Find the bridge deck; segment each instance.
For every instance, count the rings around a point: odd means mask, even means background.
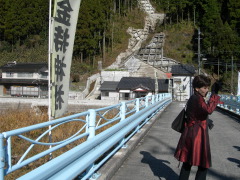
[[[170,127],[172,121],[180,111],[180,109],[186,104],[178,102],[173,102],[160,116],[160,118],[153,125],[147,134],[140,142],[123,164],[111,180],[160,180],[158,179],[167,180],[177,180],[180,170],[180,166],[178,169],[178,161],[173,156],[180,134],[172,130]],[[214,122],[214,126],[212,130],[209,131],[212,156],[212,167],[209,169],[207,179],[210,180],[240,180],[240,123],[233,118],[220,112],[216,111],[209,117]],[[197,167],[193,167],[191,172],[190,179],[194,179]]]

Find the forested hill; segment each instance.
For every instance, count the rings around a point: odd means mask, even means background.
[[[239,44],[240,38],[240,0],[190,0],[192,1],[182,0],[179,1],[175,0],[152,0],[153,4],[156,6],[158,11],[164,11],[167,15],[167,24],[178,23],[185,21],[189,21],[193,22],[196,28],[200,28],[202,45],[202,52],[204,56],[211,58],[219,58],[228,62],[230,58],[233,54],[234,59],[239,59],[240,43]]]
[[[129,36],[126,32],[127,28],[131,26],[135,28],[143,28],[144,24],[144,14],[138,7],[137,0],[82,0],[78,19],[77,30],[75,38],[74,53],[74,67],[80,67],[72,70],[84,73],[84,71],[90,71],[97,66],[97,58],[101,58],[104,64],[109,65],[114,58],[123,50],[127,49]],[[9,61],[15,60],[19,62],[26,61],[47,61],[47,53],[49,4],[48,0],[0,0],[0,56],[1,60],[0,65]],[[42,55],[45,51],[45,56]],[[108,54],[108,60],[106,57]]]
[[[233,61],[235,72],[239,64],[240,40],[240,0],[176,0],[150,0],[157,11],[166,13],[167,17],[163,26],[156,28],[160,31],[166,31],[169,27],[174,26],[174,30],[178,32],[182,25],[187,23],[192,24],[196,32],[187,48],[196,54],[198,50],[198,45],[196,39],[198,36],[198,28],[200,29],[201,47],[201,58],[207,58],[208,68],[214,70],[216,62],[220,62],[220,74],[228,75],[226,65]],[[129,36],[126,31],[128,27],[143,28],[144,22],[144,14],[138,7],[138,0],[82,0],[79,15],[74,50],[72,73],[83,73],[96,69],[98,60],[102,60],[104,66],[111,64],[119,53],[127,49],[128,40]],[[29,62],[40,62],[47,61],[48,25],[49,2],[45,0],[0,0],[0,65],[13,60],[20,62],[26,61]],[[186,56],[182,56],[183,61]],[[174,39],[169,40],[174,42]],[[197,57],[193,57],[193,60]]]
[[[195,34],[192,38],[192,51],[196,54],[192,61],[197,62],[199,50],[200,48],[200,58],[204,68],[207,68],[210,73],[220,75],[216,77],[224,82],[224,91],[229,92],[231,86],[236,93],[237,85],[237,75],[237,71],[240,70],[240,0],[193,0],[189,1],[185,0],[152,0],[153,3],[158,11],[165,12],[167,15],[166,24],[174,24],[175,27],[177,23],[181,27],[181,22],[192,22],[195,29]],[[200,39],[200,46],[198,49],[198,36]],[[202,61],[203,57],[206,61]],[[178,31],[177,27],[175,31]],[[183,56],[184,52],[182,52]]]

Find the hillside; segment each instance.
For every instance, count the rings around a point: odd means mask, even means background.
[[[76,73],[82,74],[89,73],[93,72],[97,70],[97,63],[99,60],[103,61],[103,67],[108,66],[114,62],[119,53],[126,50],[128,45],[128,40],[130,36],[126,31],[128,27],[143,28],[144,24],[144,20],[145,14],[140,10],[136,8],[136,9],[130,12],[125,16],[116,17],[114,22],[113,22],[115,38],[114,36],[113,46],[107,48],[105,56],[105,60],[104,61],[102,55],[95,55],[93,63],[87,58],[83,61],[80,60],[79,54],[74,54],[72,63],[72,76]],[[7,63],[12,61],[21,62],[48,62],[48,41],[43,39],[38,42],[36,46],[29,48],[28,43],[21,45],[17,45],[14,49],[10,51],[11,48],[7,44],[0,40],[0,66]],[[31,40],[35,42],[37,38],[41,38],[40,36],[33,36]],[[74,45],[77,45],[76,41]],[[47,37],[44,38],[47,39]]]
[[[208,64],[203,66],[211,74],[220,74],[217,78],[227,82],[225,87],[229,87],[229,82],[231,67],[231,61],[233,57],[233,76],[237,75],[238,68],[240,67],[239,60],[239,29],[235,19],[238,20],[239,16],[233,13],[240,9],[240,4],[235,0],[233,4],[229,4],[223,10],[220,1],[213,4],[206,2],[204,7],[201,0],[191,3],[186,0],[181,8],[173,1],[158,1],[152,0],[151,2],[158,12],[165,12],[167,15],[164,25],[159,26],[156,31],[149,35],[149,38],[143,45],[150,41],[154,33],[164,32],[166,36],[164,50],[164,56],[174,59],[183,63],[193,64],[197,67],[197,60],[196,56],[197,50],[196,28],[201,27],[201,52],[204,57],[208,58]],[[90,75],[98,72],[98,62],[102,61],[103,68],[108,66],[114,62],[119,54],[127,49],[130,36],[126,31],[129,27],[137,28],[143,28],[145,15],[139,8],[137,0],[127,0],[119,1],[119,5],[116,1],[92,0],[93,1],[82,0],[78,22],[72,64],[71,74],[72,82],[77,83],[84,84],[84,80]],[[31,7],[33,2],[28,2],[30,6],[22,7],[23,11],[16,13],[16,4],[3,1],[0,7],[0,26],[0,66],[10,61],[23,62],[48,62],[48,3],[39,1],[37,6]],[[217,60],[221,61],[219,71],[216,65]],[[196,12],[191,9],[196,7],[198,7]],[[37,14],[26,13],[28,10]],[[236,79],[233,79],[233,83],[236,84]],[[74,89],[79,89],[78,84]],[[41,18],[34,18],[37,16],[41,16]],[[229,16],[222,16],[227,13]],[[14,18],[18,15],[18,19]],[[227,92],[230,89],[226,88]]]
[[[165,34],[165,44],[164,48],[165,56],[179,61],[183,63],[193,64],[194,63],[193,59],[194,55],[193,44],[192,40],[194,35],[194,28],[191,23],[188,24],[184,22],[178,25],[168,26],[167,25],[166,29],[162,29]],[[197,39],[196,42],[197,44]]]

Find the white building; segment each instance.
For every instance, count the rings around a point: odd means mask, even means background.
[[[0,95],[3,96],[11,96],[32,97],[47,97],[48,95],[48,67],[47,63],[19,63],[14,62],[3,65],[1,68],[2,72],[2,76],[0,79]]]
[[[189,99],[193,92],[192,85],[192,81],[195,73],[195,69],[194,66],[190,65],[185,65],[182,64],[178,65],[173,65],[171,70],[173,82],[173,99],[179,101],[185,101]]]
[[[120,81],[119,82],[113,81],[104,81],[101,85],[100,89],[101,93],[101,100],[128,100],[143,97],[154,94],[159,93],[166,93],[170,91],[171,91],[171,87],[170,80],[168,79],[157,79],[153,79],[149,77],[122,77]]]

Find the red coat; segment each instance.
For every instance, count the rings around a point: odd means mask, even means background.
[[[219,101],[220,97],[217,95],[212,95],[209,100],[206,105],[204,98],[200,94],[196,93],[191,96],[188,102],[186,111],[187,115],[187,122],[185,123],[185,127],[184,131],[181,135],[174,155],[176,159],[182,162],[187,162],[191,165],[196,166],[200,166],[208,169],[211,165],[211,157],[209,140],[207,120],[209,114],[211,114],[215,109]]]

